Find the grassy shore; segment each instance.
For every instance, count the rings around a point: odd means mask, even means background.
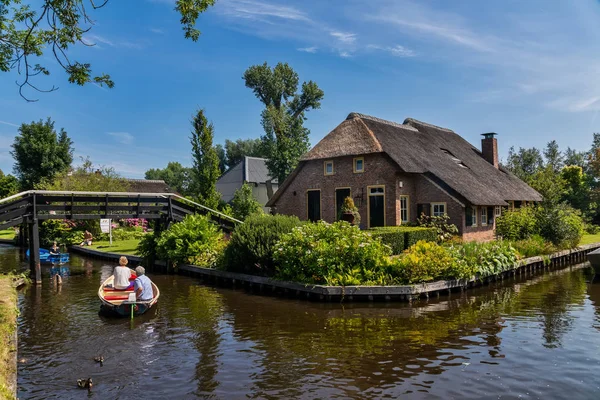
[[[595,234],[593,235],[588,234],[584,235],[580,244],[583,245],[587,244],[596,243],[600,242],[600,234]]]
[[[114,241],[111,247],[108,241],[103,241],[93,242],[93,246],[89,246],[89,248],[100,251],[120,254],[131,255],[138,255],[137,247],[140,241],[137,239],[132,239],[130,240]]]
[[[5,399],[15,399],[13,394],[16,370],[14,341],[13,341],[16,328],[16,323],[18,311],[17,306],[17,297],[16,290],[13,286],[12,276],[8,275],[0,275],[0,398]]]

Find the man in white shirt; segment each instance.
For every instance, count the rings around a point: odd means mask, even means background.
[[[115,267],[114,272],[114,281],[113,285],[115,289],[122,290],[128,289],[128,288],[133,286],[133,282],[130,282],[131,275],[131,271],[127,266],[128,262],[127,257],[121,256],[119,260],[119,266]]]

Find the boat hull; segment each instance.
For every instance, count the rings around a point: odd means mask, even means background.
[[[587,258],[590,263],[594,269],[596,274],[600,274],[600,249],[597,249],[587,254]]]
[[[40,264],[64,264],[70,261],[70,257],[69,253],[51,254],[49,250],[44,249],[40,249]],[[26,254],[27,259],[29,259],[30,253],[27,249]]]
[[[133,309],[133,315],[136,316],[142,315],[152,308],[158,301],[160,294],[158,287],[153,282],[152,285],[154,296],[152,300],[146,301],[139,301],[129,302],[129,296],[133,294],[133,290],[120,291],[112,289],[114,280],[114,276],[111,276],[103,282],[98,291],[98,295],[101,302],[100,313],[110,316],[130,317]]]

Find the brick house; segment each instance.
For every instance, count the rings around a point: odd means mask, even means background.
[[[494,236],[495,218],[505,207],[518,207],[523,203],[542,201],[541,195],[521,180],[499,165],[497,141],[494,133],[483,134],[481,151],[453,131],[408,118],[401,124],[352,112],[346,119],[303,156],[298,166],[283,183],[267,204],[276,213],[296,215],[301,219],[335,221],[344,198],[348,196],[352,197],[361,215],[361,227],[392,226],[416,222],[419,214],[436,215],[447,214],[465,240],[491,240]]]

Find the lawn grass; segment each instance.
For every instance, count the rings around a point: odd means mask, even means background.
[[[14,342],[13,342],[16,326],[16,321],[18,312],[17,305],[17,297],[16,290],[12,284],[12,275],[0,275],[0,398],[5,399],[14,399],[13,391],[13,387],[16,370],[16,364]]]
[[[110,246],[109,241],[94,241],[92,246],[89,246],[89,248],[100,251],[120,254],[131,255],[137,255],[137,248],[140,241],[139,239],[132,239],[128,240],[124,240],[118,241],[113,240],[112,246]]]
[[[14,239],[15,235],[15,230],[11,229],[6,229],[8,230],[0,230],[0,239]]]
[[[587,234],[585,235],[584,235],[581,241],[580,245],[590,244],[592,243],[596,243],[600,242],[600,234]]]

